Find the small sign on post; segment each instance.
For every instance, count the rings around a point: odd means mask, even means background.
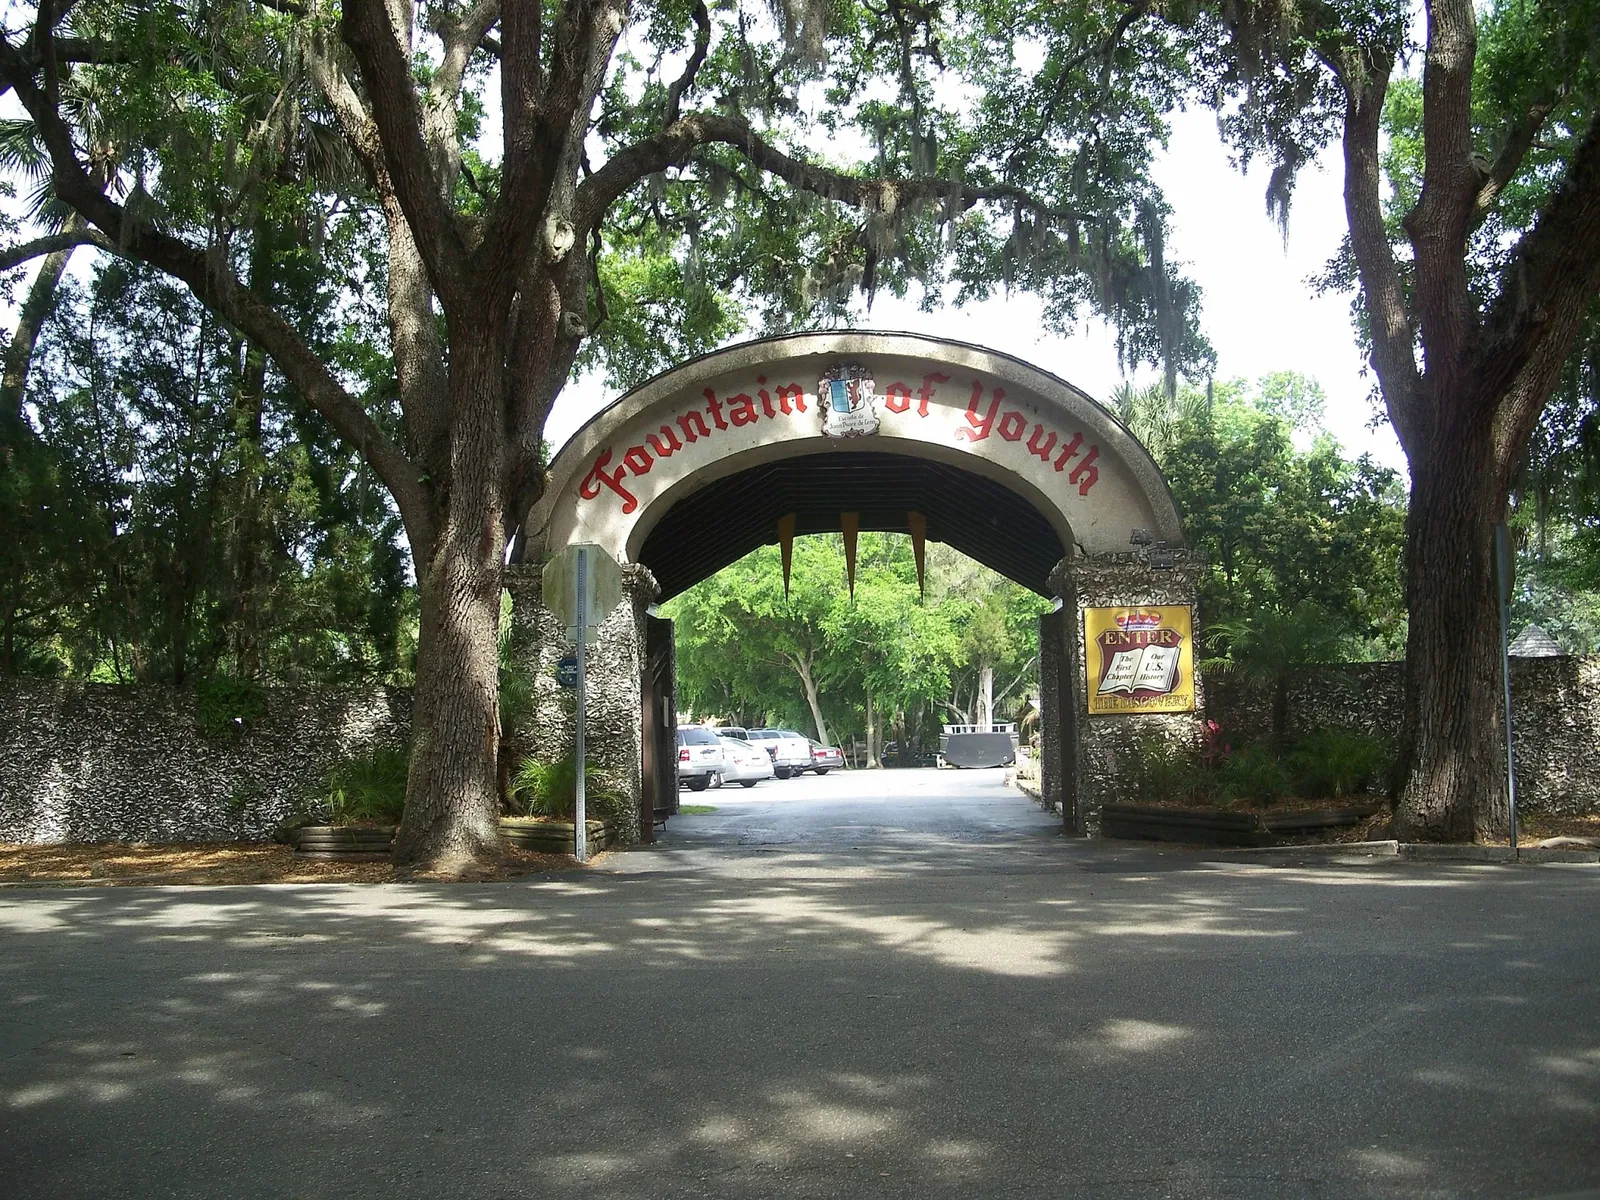
[[[578,658],[574,655],[569,655],[560,660],[557,665],[555,673],[556,680],[559,685],[566,688],[575,688],[577,683]]]
[[[586,647],[596,641],[598,628],[621,599],[621,571],[616,561],[598,545],[580,544],[563,548],[547,562],[542,575],[542,597],[545,607],[561,619],[576,647],[576,653],[558,665],[557,679],[564,687],[563,670],[570,659],[576,696],[575,765],[575,857],[581,862],[587,858],[585,736],[586,710]]]
[[[586,645],[596,644],[599,627],[620,601],[622,592],[622,573],[618,562],[599,546],[583,544],[565,547],[550,558],[542,572],[542,599],[544,606],[562,622],[568,637],[576,640],[579,622],[578,585],[580,554],[583,562]]]

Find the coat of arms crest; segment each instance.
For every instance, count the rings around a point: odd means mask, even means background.
[[[879,417],[875,408],[874,381],[869,370],[860,364],[839,364],[825,372],[818,386],[818,408],[821,415],[822,433],[830,437],[845,437],[875,434],[879,427]]]

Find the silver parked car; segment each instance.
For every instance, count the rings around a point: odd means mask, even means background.
[[[724,783],[737,783],[746,788],[753,787],[762,780],[773,778],[775,771],[770,757],[762,748],[732,737],[723,737],[722,744],[725,764],[721,776]]]
[[[678,752],[678,781],[695,791],[704,791],[714,783],[720,783],[726,764],[722,741],[715,732],[702,726],[689,725],[678,727],[676,737]]]
[[[755,729],[748,732],[750,742],[766,749],[771,757],[778,779],[785,779],[813,768],[813,759],[809,739],[791,730],[777,729]]]

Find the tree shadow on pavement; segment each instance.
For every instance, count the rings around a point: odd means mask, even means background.
[[[502,884],[79,890],[0,893],[0,1174],[9,1195],[461,1195],[640,1198],[666,1196],[1378,1196],[1533,1195],[1571,1191],[1600,1179],[1593,1132],[1600,1105],[1600,1007],[1594,871],[1430,866],[1276,869],[1149,852],[1109,852],[1058,841],[1035,852],[910,858],[888,849],[840,862],[796,852],[693,870],[646,857],[603,871]]]

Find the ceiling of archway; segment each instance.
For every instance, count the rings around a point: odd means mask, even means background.
[[[1034,591],[1046,594],[1048,574],[1065,553],[1059,535],[1033,506],[1003,485],[952,465],[890,453],[861,451],[812,454],[763,464],[711,482],[673,505],[648,534],[637,557],[655,576],[666,600],[763,545],[777,541],[778,520],[793,512],[798,534],[839,531],[841,512],[858,512],[862,530],[907,532],[910,510],[926,516],[928,539],[947,544]]]

